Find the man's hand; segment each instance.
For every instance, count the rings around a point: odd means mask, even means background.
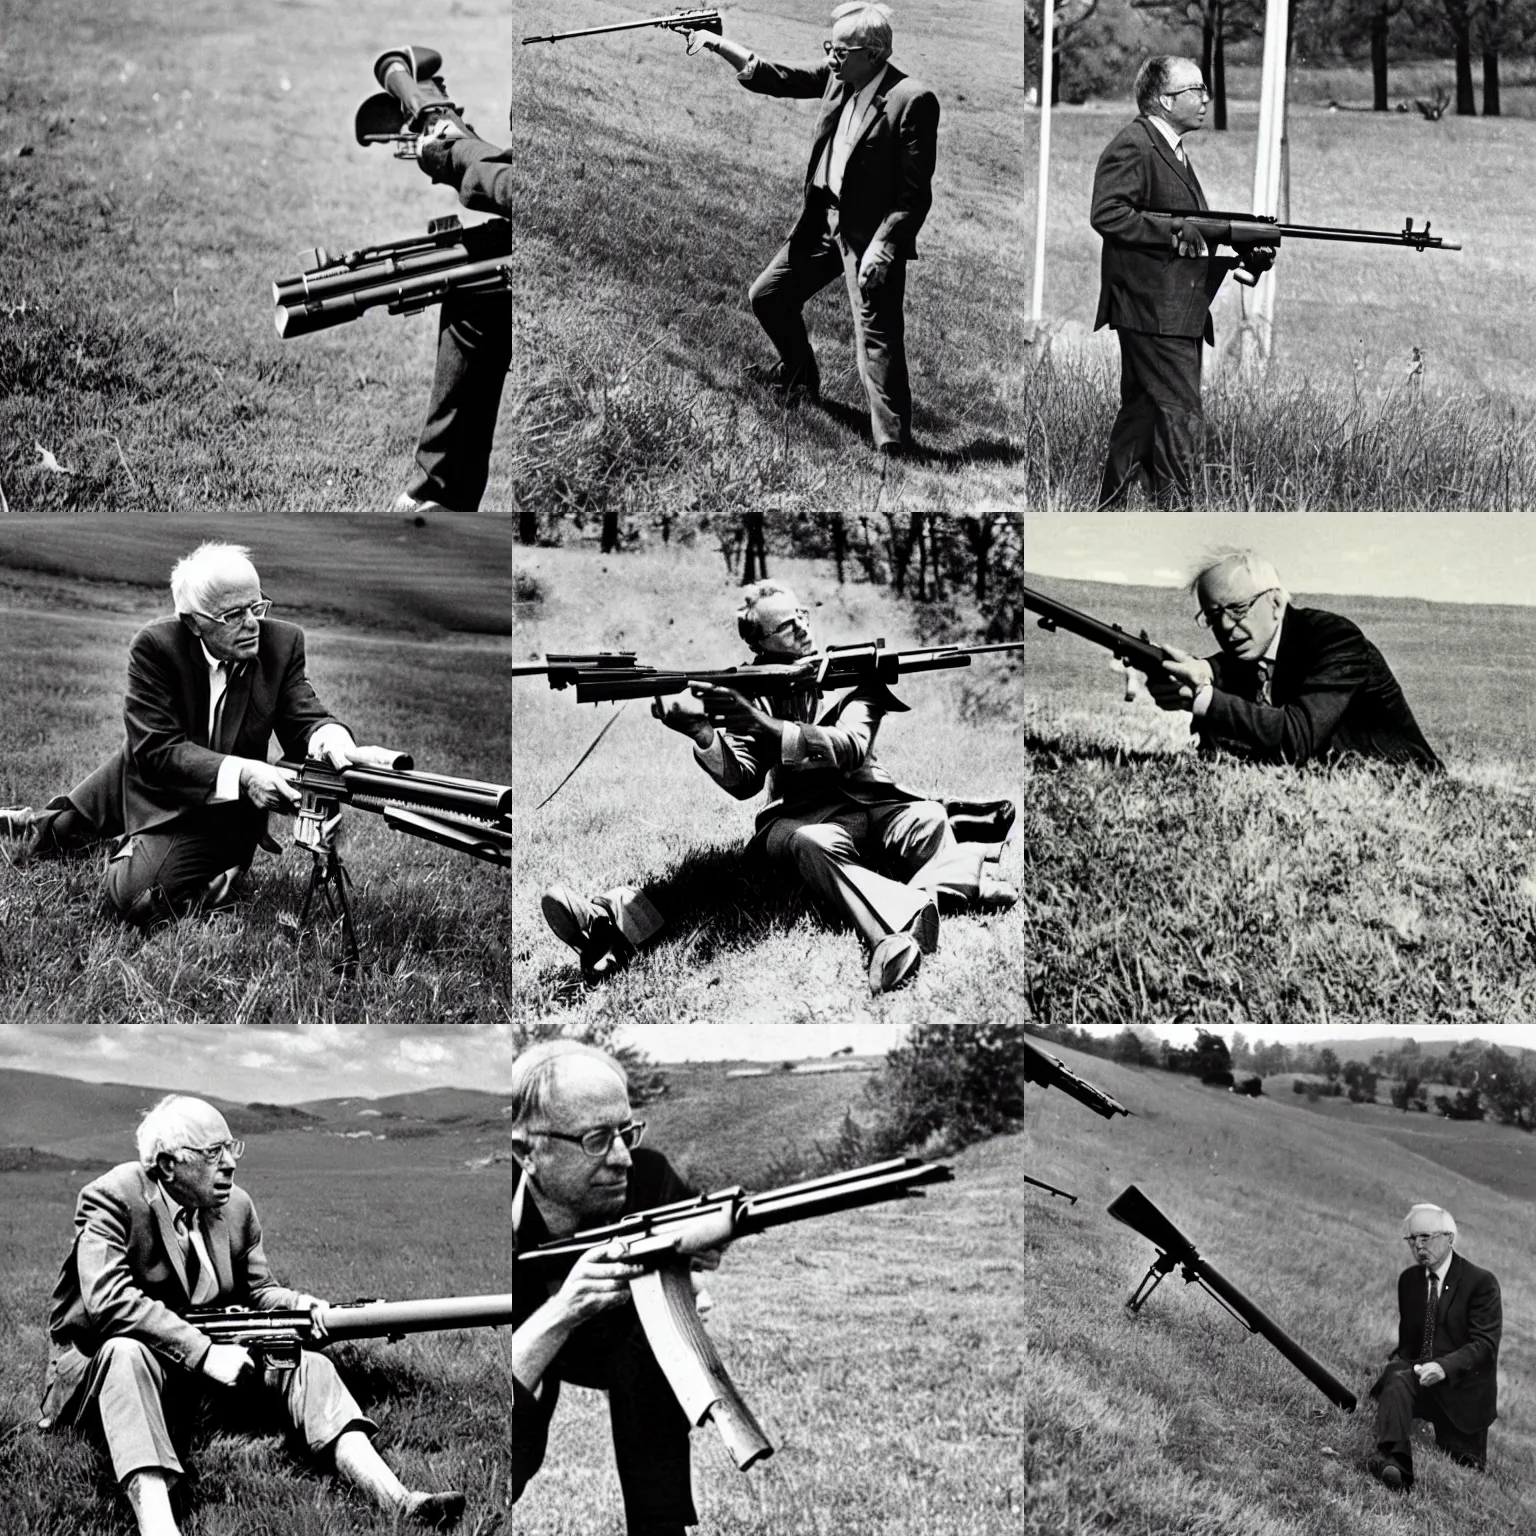
[[[713,740],[713,729],[703,707],[690,697],[681,696],[665,699],[658,697],[652,700],[651,715],[673,730],[690,737],[700,748],[707,748]]]
[[[322,1313],[330,1305],[327,1301],[302,1292],[295,1297],[297,1309],[308,1312],[311,1324],[318,1338],[324,1339],[328,1336]]]
[[[1256,245],[1241,249],[1238,253],[1239,264],[1256,278],[1271,269],[1277,257],[1277,247],[1268,245]]]
[[[711,725],[733,734],[765,741],[780,739],[782,723],[754,706],[742,695],[731,689],[713,685],[690,684],[691,690],[702,702]]]
[[[358,749],[349,734],[345,735],[338,730],[315,731],[311,737],[306,750],[307,756],[315,760],[322,761],[339,771],[349,766],[348,753]]]
[[[890,246],[882,241],[873,241],[866,249],[860,262],[858,281],[861,292],[868,294],[878,291],[887,279],[895,254]]]
[[[212,1380],[226,1387],[234,1387],[246,1372],[254,1371],[254,1363],[250,1354],[243,1346],[213,1343],[210,1347],[201,1364],[201,1371]]]
[[[1178,256],[1186,258],[1205,257],[1209,255],[1209,249],[1203,236],[1198,227],[1187,222],[1180,222],[1173,227],[1172,236],[1173,245]]]
[[[1190,710],[1199,689],[1214,684],[1214,675],[1209,663],[1171,646],[1165,646],[1165,669],[1151,673],[1147,676],[1147,690],[1159,707],[1165,710]]]
[[[1421,1386],[1430,1387],[1446,1379],[1446,1374],[1443,1368],[1438,1362],[1431,1361],[1423,1364],[1415,1364],[1413,1368]]]
[[[276,766],[251,760],[242,764],[239,776],[240,793],[249,803],[261,809],[291,812],[299,805],[300,796],[287,777]]]
[[[641,1267],[621,1262],[626,1250],[623,1242],[616,1239],[603,1247],[584,1254],[575,1265],[554,1298],[566,1321],[572,1324],[580,1323],[602,1312],[622,1306],[630,1299],[629,1281],[645,1273]]]

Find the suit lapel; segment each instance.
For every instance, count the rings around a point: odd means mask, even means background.
[[[160,1196],[155,1185],[149,1198],[149,1205],[154,1217],[162,1245],[189,1303],[191,1299],[191,1292],[184,1258],[179,1237],[175,1229],[174,1220],[169,1208],[170,1202]]]
[[[885,105],[890,92],[905,76],[888,65],[879,88],[867,105],[855,129],[850,150],[850,158],[884,114]]]
[[[189,703],[188,739],[198,746],[211,746],[208,735],[211,690],[209,666],[198,638],[183,621],[178,621],[176,645]]]
[[[204,1233],[218,1284],[220,1297],[233,1295],[234,1285],[229,1234],[222,1208],[206,1211],[204,1219]]]
[[[829,77],[829,93],[823,100],[822,110],[813,141],[813,155],[819,162],[828,138],[834,132],[846,98],[846,86],[834,77]]]
[[[1203,192],[1190,164],[1187,150],[1184,162],[1180,162],[1171,144],[1150,119],[1142,119],[1143,130],[1152,143],[1155,150],[1167,165],[1180,179],[1196,198],[1198,209],[1206,208]]]

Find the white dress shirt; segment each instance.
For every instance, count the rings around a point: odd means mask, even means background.
[[[848,160],[863,128],[865,116],[890,67],[888,62],[862,87],[844,102],[837,125],[830,137],[814,180],[814,184],[827,186],[834,197],[839,197]]]
[[[1159,117],[1149,117],[1148,121],[1160,132],[1173,150],[1178,161],[1182,164],[1187,163],[1187,158],[1182,146],[1182,136],[1166,120]]]
[[[1207,684],[1198,690],[1192,704],[1192,714],[1198,717],[1204,716],[1208,710],[1214,690],[1213,685]],[[1285,613],[1283,608],[1271,641],[1262,658],[1270,663],[1270,674],[1272,680],[1273,668],[1278,652]]]

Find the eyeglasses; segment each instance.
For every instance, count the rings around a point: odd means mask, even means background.
[[[1411,1245],[1428,1242],[1433,1240],[1453,1236],[1448,1232],[1417,1233],[1405,1237],[1404,1241]]]
[[[600,1160],[608,1156],[615,1140],[621,1140],[626,1148],[633,1148],[641,1143],[646,1123],[642,1121],[632,1121],[626,1125],[619,1127],[597,1127],[579,1134],[560,1133],[548,1130],[532,1132],[555,1140],[567,1142],[580,1146],[585,1155],[594,1160]]]
[[[229,609],[218,615],[212,615],[196,610],[191,610],[192,614],[218,626],[231,626],[242,622],[247,615],[258,621],[264,618],[272,606],[271,600],[263,598],[258,601]]]
[[[1280,589],[1273,587],[1263,590],[1244,602],[1202,608],[1196,616],[1196,621],[1201,627],[1209,629],[1214,627],[1218,619],[1224,618],[1234,626],[1241,624],[1259,599]]]
[[[199,1157],[207,1164],[216,1164],[226,1152],[237,1162],[243,1157],[246,1147],[244,1140],[235,1139],[222,1141],[203,1147],[185,1147],[180,1150]]]
[[[824,52],[831,61],[842,64],[849,54],[856,52],[869,51],[868,45],[857,45],[851,46],[836,45],[829,40],[823,40],[823,46]]]
[[[1212,93],[1202,84],[1182,88],[1177,91],[1166,91],[1161,94],[1171,99],[1190,93],[1198,93],[1202,100],[1210,100]]]

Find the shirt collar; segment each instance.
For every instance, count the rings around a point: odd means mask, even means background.
[[[1447,1255],[1444,1261],[1434,1271],[1437,1281],[1437,1289],[1443,1292],[1445,1279],[1454,1257],[1454,1248]]]
[[[154,1199],[158,1200],[177,1231],[189,1234],[190,1224],[195,1217],[196,1213],[173,1199],[163,1183],[157,1180],[154,1183]]]
[[[878,91],[890,68],[888,60],[875,76],[868,81],[849,99],[854,105],[855,114],[861,115]]]
[[[198,643],[210,671],[210,676],[216,672],[222,666],[227,665],[210,653],[204,641],[199,637]],[[233,663],[228,664],[232,671]]]
[[[1263,658],[1273,663],[1277,657],[1286,610],[1282,608],[1272,639],[1264,654]]]
[[[1155,116],[1148,116],[1147,120],[1164,138],[1172,149],[1178,150],[1181,145],[1182,136],[1163,118]]]

